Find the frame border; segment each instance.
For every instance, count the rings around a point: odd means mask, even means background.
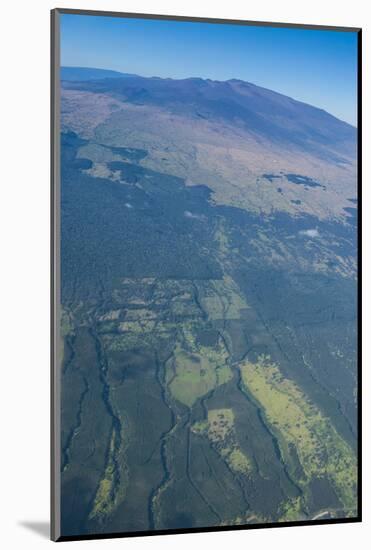
[[[61,450],[60,439],[61,430],[60,415],[60,371],[58,363],[59,351],[60,307],[60,192],[60,86],[59,76],[60,56],[60,30],[58,10],[51,10],[50,65],[51,91],[50,114],[51,119],[50,138],[51,154],[50,158],[51,184],[50,194],[51,206],[50,214],[51,218],[50,224],[51,279],[50,283],[51,313],[50,331],[51,345],[51,362],[50,385],[51,411],[50,435],[51,447],[50,451],[51,457],[50,477],[51,481],[50,494],[50,540],[57,541],[60,537],[60,466],[61,462],[60,457]]]
[[[50,212],[51,298],[51,359],[50,386],[51,406],[50,410],[51,424],[50,438],[51,474],[50,502],[51,516],[50,539],[56,542],[100,539],[125,538],[177,534],[184,534],[276,528],[299,526],[329,525],[362,522],[362,28],[276,22],[266,22],[245,20],[150,14],[63,8],[51,9],[51,53],[50,57],[51,85],[51,101],[50,105],[51,117],[51,149],[50,153],[51,165],[51,207]],[[358,217],[357,228],[357,272],[358,276],[357,293],[357,422],[358,439],[357,444],[358,473],[357,500],[357,516],[350,518],[333,518],[325,519],[226,526],[104,533],[61,536],[60,513],[60,426],[60,371],[58,363],[59,351],[60,307],[60,80],[59,76],[60,64],[60,18],[62,14],[175,21],[267,27],[330,31],[335,32],[357,32],[357,213]]]

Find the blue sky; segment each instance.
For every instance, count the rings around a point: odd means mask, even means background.
[[[85,15],[63,14],[61,18],[61,64],[67,66],[92,67],[110,69],[142,75],[177,78],[198,77],[222,80],[237,78],[277,91],[294,98],[324,109],[339,118],[356,125],[357,85],[357,37],[355,32],[348,32],[250,26],[154,20],[128,19]]]

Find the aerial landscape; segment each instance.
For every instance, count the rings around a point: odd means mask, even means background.
[[[63,51],[62,41],[61,94],[61,284],[60,355],[61,383],[61,534],[67,536],[250,525],[357,517],[357,131],[354,120],[344,121],[325,110],[252,82],[255,76],[217,79],[195,72],[186,77],[164,76],[154,63],[153,77],[140,70],[114,70],[115,64],[76,65]]]

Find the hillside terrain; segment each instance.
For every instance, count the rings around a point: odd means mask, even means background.
[[[200,79],[172,80],[64,68],[62,72],[61,198],[62,488],[62,534],[105,533],[353,517],[357,515],[357,309],[357,200],[356,129],[319,109],[240,80],[221,82]]]

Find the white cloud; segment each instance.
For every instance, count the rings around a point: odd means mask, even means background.
[[[184,215],[186,218],[195,219],[202,221],[205,220],[205,216],[192,213],[192,212],[186,210],[185,212],[184,210]]]
[[[299,231],[299,234],[310,238],[316,238],[320,236],[319,231],[316,229],[309,229],[307,230],[303,230]]]

